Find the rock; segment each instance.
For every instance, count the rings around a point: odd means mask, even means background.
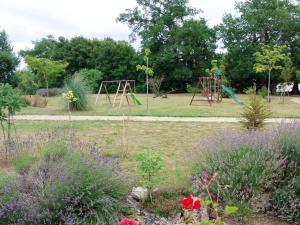
[[[144,201],[148,196],[148,190],[146,188],[138,187],[133,187],[132,192],[132,197],[137,200],[140,201]]]

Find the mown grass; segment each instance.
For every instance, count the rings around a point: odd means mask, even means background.
[[[125,122],[126,128],[125,130],[122,122],[96,121],[97,122],[85,121],[72,122],[72,128],[76,130],[77,138],[81,140],[85,140],[93,142],[104,151],[106,155],[114,156],[120,158],[123,167],[135,177],[138,183],[141,179],[136,158],[137,154],[144,149],[150,149],[162,151],[165,166],[162,171],[158,174],[158,184],[187,184],[189,180],[191,164],[190,161],[191,157],[189,153],[197,145],[199,141],[203,140],[221,130],[230,129],[241,129],[239,124],[224,123],[196,123],[162,122]],[[70,122],[32,122],[18,121],[16,124],[17,130],[21,138],[33,133],[45,131],[49,129],[71,127]]]
[[[104,95],[101,95],[97,105],[94,104],[96,95],[89,95],[90,107],[87,111],[73,112],[72,115],[122,115],[159,116],[189,116],[194,117],[199,116],[203,117],[210,116],[239,117],[242,110],[242,106],[236,104],[230,99],[223,99],[223,103],[215,103],[210,106],[207,101],[196,102],[197,105],[190,106],[191,94],[174,94],[168,95],[168,98],[152,98],[150,95],[149,102],[149,111],[146,110],[146,96],[138,94],[137,96],[141,99],[144,104],[143,106],[133,105],[129,106],[125,105],[120,109],[111,106],[106,99]],[[282,117],[295,118],[300,117],[300,104],[291,101],[291,97],[286,97],[283,103],[280,97],[273,95],[271,105],[272,117]],[[46,108],[28,107],[22,110],[19,114],[28,114],[32,115],[36,114],[47,115],[63,115],[68,113],[62,98],[60,95],[56,97],[50,97]],[[245,103],[247,102],[247,95],[236,95],[240,100]],[[124,104],[127,102],[124,99]]]

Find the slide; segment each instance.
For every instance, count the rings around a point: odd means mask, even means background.
[[[221,85],[222,89],[223,90],[231,97],[234,102],[240,105],[243,105],[243,103],[238,99],[233,91],[229,88],[224,85]]]
[[[142,105],[142,103],[140,99],[133,93],[128,93],[128,94],[133,100],[137,105]]]

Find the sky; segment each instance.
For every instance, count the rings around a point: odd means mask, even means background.
[[[43,0],[0,0],[0,28],[5,30],[16,52],[21,49],[32,48],[32,41],[38,40],[51,34],[56,37],[63,36],[69,38],[76,36],[83,36],[89,38],[95,38],[102,39],[106,37],[110,37],[117,40],[125,40],[129,41],[128,37],[131,32],[126,24],[117,23],[116,19],[120,13],[124,12],[126,8],[133,9],[136,5],[136,0]],[[203,12],[200,16],[206,18],[209,26],[213,26],[220,23],[224,14],[234,12],[234,4],[235,0],[190,0],[189,5],[195,8],[203,10]],[[138,49],[139,43],[132,43]]]

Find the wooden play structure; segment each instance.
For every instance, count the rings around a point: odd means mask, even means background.
[[[194,92],[192,98],[190,102],[190,105],[197,101],[209,101],[207,102],[211,105],[214,101],[215,102],[219,103],[222,102],[221,83],[221,79],[216,78],[212,76],[213,77],[200,77],[196,87],[199,91]],[[198,97],[199,94],[199,99]]]
[[[96,105],[98,101],[102,90],[106,95],[106,98],[113,107],[114,107],[118,105],[118,108],[121,108],[123,104],[124,98],[126,98],[127,104],[130,105],[130,102],[141,105],[141,103],[139,99],[134,95],[133,91],[135,88],[135,80],[116,80],[112,81],[102,81],[95,101]],[[117,85],[117,89],[113,98],[112,100],[109,92],[108,87],[108,85]]]

